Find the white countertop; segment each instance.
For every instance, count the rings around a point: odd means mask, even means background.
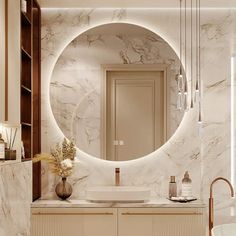
[[[92,202],[85,200],[75,200],[71,199],[63,201],[61,200],[47,200],[41,199],[33,202],[31,205],[32,208],[101,208],[154,208],[204,208],[207,206],[200,200],[198,200],[187,203],[183,203],[173,202],[167,199],[153,199],[147,202],[139,203],[122,203],[112,202],[98,203]]]

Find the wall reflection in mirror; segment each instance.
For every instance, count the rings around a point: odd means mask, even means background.
[[[59,57],[52,74],[50,88],[50,100],[53,113],[59,127],[67,138],[74,139],[77,147],[91,155],[102,159],[123,161],[142,157],[154,151],[164,144],[174,134],[182,119],[184,113],[176,108],[176,102],[177,86],[175,78],[179,68],[179,60],[173,49],[158,35],[140,26],[122,23],[112,23],[93,28],[76,37],[65,49]]]

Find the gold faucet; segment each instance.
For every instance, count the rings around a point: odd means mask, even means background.
[[[233,187],[230,182],[230,181],[225,178],[221,177],[217,177],[219,178],[214,179],[211,184],[210,186],[210,190],[209,207],[209,236],[212,236],[211,231],[213,227],[214,216],[213,211],[214,211],[213,206],[213,187],[214,183],[220,180],[223,180],[224,181],[229,185],[231,193],[231,197],[234,197],[234,191]]]
[[[120,168],[115,168],[115,184],[116,186],[120,186]]]

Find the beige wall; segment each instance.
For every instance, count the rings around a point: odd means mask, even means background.
[[[5,1],[1,0],[3,1],[0,1],[0,122],[4,120],[4,116],[5,116],[4,112],[5,108],[4,103],[5,105],[5,94],[4,90],[5,84],[5,9],[4,11],[5,5]]]
[[[16,0],[8,0],[8,58],[8,101],[7,103],[8,117],[6,121],[5,107],[6,103],[5,94],[5,85],[6,81],[5,74],[6,67],[5,56],[6,49],[5,34],[5,0],[0,1],[0,56],[1,54],[0,63],[0,123],[6,122],[10,125],[20,125],[20,69],[21,60],[20,44],[20,21],[21,23],[20,14],[20,1]],[[15,143],[15,147],[17,151],[17,161],[20,161],[21,152],[20,145],[21,138],[21,134],[20,130],[18,130]],[[5,140],[6,140],[5,133],[6,132],[2,132]]]
[[[8,112],[8,123],[20,124],[20,1],[16,0],[8,0]],[[1,1],[0,4],[0,53],[1,57],[0,62],[0,122],[5,122],[5,1]]]
[[[8,20],[8,57],[8,79],[9,83],[8,92],[8,100],[9,122],[12,123],[20,123],[20,0],[8,0],[9,7],[8,14],[9,15]]]

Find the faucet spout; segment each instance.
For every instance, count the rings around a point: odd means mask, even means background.
[[[115,184],[116,186],[120,186],[120,168],[115,168]]]
[[[231,197],[234,197],[234,190],[232,185],[229,180],[226,180],[228,179],[221,177],[217,177],[219,178],[214,179],[211,184],[210,186],[210,190],[209,207],[209,236],[213,235],[211,234],[211,230],[212,230],[214,223],[213,225],[214,217],[214,210],[213,193],[213,187],[214,183],[215,183],[220,180],[225,181],[228,185],[230,189],[231,195]]]

